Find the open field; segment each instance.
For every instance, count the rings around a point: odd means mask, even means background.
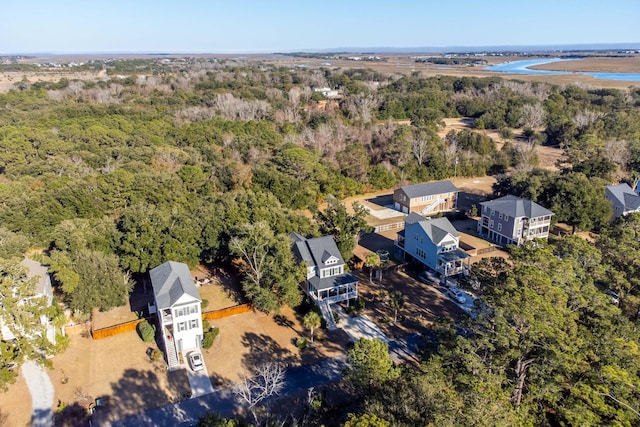
[[[172,57],[186,57],[215,58],[253,62],[261,62],[280,66],[322,68],[371,69],[387,75],[419,73],[427,77],[441,75],[486,77],[493,76],[526,81],[538,81],[562,85],[575,84],[588,87],[601,88],[627,88],[631,86],[640,86],[640,82],[601,80],[589,76],[577,74],[565,75],[513,75],[483,70],[483,66],[451,65],[441,65],[415,62],[414,56],[426,57],[426,54],[379,54],[380,60],[370,61],[357,61],[342,59],[298,58],[281,55],[265,54],[244,55],[240,58],[236,55],[203,55],[172,55]],[[539,69],[571,71],[636,72],[640,72],[640,59],[637,55],[633,57],[592,57],[577,61],[565,61],[533,67]],[[15,84],[25,79],[32,83],[39,82],[55,82],[62,78],[90,81],[97,81],[100,77],[97,73],[79,72],[72,69],[37,70],[39,71],[19,72],[10,71],[0,72],[0,93],[15,89]],[[40,58],[36,57],[21,62],[29,63],[53,61],[64,62],[73,61],[80,62],[92,59],[106,59],[109,55],[67,55]],[[486,61],[489,65],[522,59],[533,59],[529,57],[512,57],[486,56],[477,58]],[[119,55],[126,59],[141,58],[151,59],[154,55]]]
[[[529,67],[533,69],[560,71],[583,72],[609,72],[632,73],[640,73],[640,57],[636,56],[632,57],[591,57],[578,60],[561,61]]]

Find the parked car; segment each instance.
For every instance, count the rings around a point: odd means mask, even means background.
[[[448,291],[449,296],[459,303],[462,304],[466,302],[466,297],[465,293],[461,290],[453,287],[450,287]]]
[[[197,371],[204,369],[204,365],[201,353],[197,351],[193,351],[188,354],[188,361],[191,368],[194,372]]]
[[[437,273],[431,270],[425,270],[418,275],[418,278],[423,282],[427,284],[436,284],[440,283],[440,280]]]

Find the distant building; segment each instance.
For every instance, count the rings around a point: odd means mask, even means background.
[[[166,351],[167,362],[170,370],[180,366],[179,352],[185,354],[189,351],[200,348],[202,344],[203,335],[201,305],[201,299],[186,264],[170,261],[150,270],[150,277],[153,289],[159,327]]]
[[[613,207],[613,218],[617,218],[621,216],[624,216],[632,212],[640,212],[640,195],[635,191],[626,183],[620,183],[622,184],[606,186],[605,191],[605,197],[609,200]]]
[[[328,87],[321,87],[319,88],[313,88],[314,93],[315,92],[320,92],[321,94],[327,98],[334,98],[340,96],[340,91],[336,90],[337,89],[332,89]]]
[[[532,201],[509,195],[491,201],[481,202],[481,216],[477,226],[478,233],[499,245],[506,245],[510,244],[519,245],[525,241],[537,238],[547,239],[549,233],[551,220],[554,213]]]
[[[394,209],[406,213],[416,212],[422,215],[432,215],[441,212],[451,211],[457,208],[457,198],[459,190],[448,180],[439,181],[405,186],[399,188],[395,190],[393,195]]]
[[[470,255],[459,248],[459,234],[446,217],[429,219],[415,213],[411,213],[406,217],[404,230],[399,232],[395,244],[404,259],[412,260],[425,266],[445,277],[469,273]]]

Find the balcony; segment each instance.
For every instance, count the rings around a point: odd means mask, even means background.
[[[172,317],[170,310],[169,310],[168,314],[165,310],[161,311],[161,320],[163,325],[169,324],[173,324]]]

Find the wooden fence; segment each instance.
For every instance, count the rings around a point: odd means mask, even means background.
[[[138,324],[145,320],[149,320],[152,324],[156,324],[154,320],[155,316],[151,317],[138,319],[98,329],[94,329],[91,326],[91,336],[96,340],[105,338],[133,331],[135,330]],[[213,320],[227,317],[252,311],[255,308],[250,304],[242,304],[235,306],[226,308],[202,313],[202,319]]]
[[[138,324],[145,320],[149,320],[151,318],[142,318],[103,328],[97,329],[91,329],[91,333],[94,340],[101,339],[120,334],[133,331],[135,330]]]
[[[219,319],[231,316],[248,312],[253,311],[254,307],[250,304],[242,304],[239,305],[222,309],[206,312],[202,314],[202,318],[208,320],[212,320]]]

